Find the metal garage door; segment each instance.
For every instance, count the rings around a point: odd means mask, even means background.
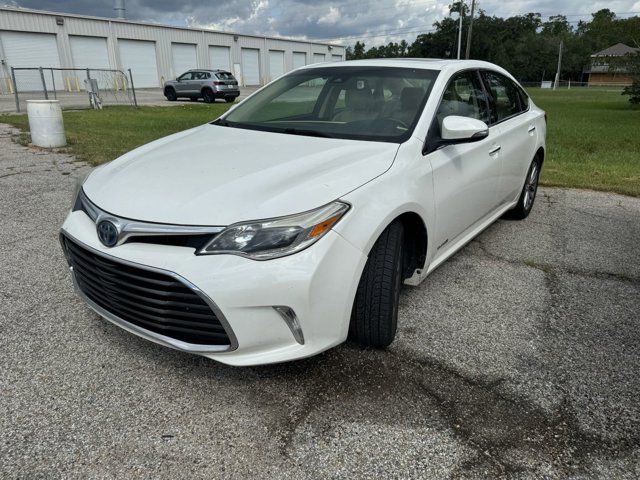
[[[107,47],[107,39],[100,37],[76,36],[69,36],[70,45],[73,63],[74,68],[100,68],[107,69],[111,68],[110,66]]]
[[[249,49],[243,48],[241,51],[243,76],[245,85],[252,86],[260,85],[259,49]]]
[[[0,42],[3,48],[6,61],[8,67],[60,67],[56,36],[52,34],[3,31],[0,35]],[[19,91],[43,91],[40,71],[16,71],[16,81]],[[48,90],[52,90],[55,82],[56,89],[60,91],[63,87],[62,77],[59,72],[55,72],[52,79],[51,71],[45,74],[45,82]]]
[[[325,60],[325,54],[318,53],[314,53],[313,56],[313,63],[317,63],[324,62]]]
[[[119,39],[118,42],[122,67],[125,71],[130,68],[132,72],[135,88],[141,88],[155,87],[159,86],[158,72],[156,60],[156,55],[155,42],[135,40]]]
[[[293,52],[293,69],[302,67],[306,65],[306,53],[304,52]]]
[[[342,55],[338,55],[334,54],[332,56],[332,61],[342,61]]]
[[[210,46],[209,51],[211,67],[213,69],[220,69],[225,70],[231,72],[230,61],[230,48],[223,46]]]
[[[107,47],[107,39],[102,37],[74,36],[69,36],[70,45],[73,64],[75,68],[84,68],[107,69],[111,68],[110,66]],[[79,73],[76,81],[73,75],[69,79],[65,78],[65,83],[70,82],[67,88],[74,89],[78,87],[85,89],[84,81],[87,74]],[[95,73],[91,76],[98,79],[99,88],[113,87],[113,78],[109,75],[103,75]]]
[[[283,75],[284,73],[284,51],[269,50],[269,66],[270,80],[273,80]]]
[[[172,43],[172,61],[174,78],[179,76],[188,70],[197,68],[196,44]]]

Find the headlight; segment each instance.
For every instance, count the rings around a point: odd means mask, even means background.
[[[299,214],[285,217],[241,223],[230,226],[217,235],[213,240],[200,250],[197,254],[235,254],[258,260],[266,260],[286,256],[304,249],[316,242],[332,228],[346,212],[349,208],[348,204],[337,201],[314,210]]]
[[[99,216],[99,212],[96,208],[86,196],[81,186],[80,187],[75,198],[74,205],[73,203],[72,211],[83,211],[95,222]]]
[[[79,198],[82,191],[82,186],[88,177],[91,172],[88,172],[85,174],[75,178],[75,182],[74,187],[72,199],[73,210],[75,211],[78,204]]]

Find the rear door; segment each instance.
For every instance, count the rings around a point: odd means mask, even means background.
[[[498,125],[489,127],[489,137],[476,142],[448,145],[437,149],[428,154],[433,170],[433,186],[436,205],[436,245],[438,250],[443,249],[494,211],[497,197],[496,190],[499,183],[501,168],[500,160],[501,152],[499,148],[500,130]],[[477,70],[470,70],[454,74],[445,90],[429,133],[428,145],[437,145],[440,135],[442,122],[447,116],[454,115],[474,118],[488,123],[490,119],[488,99]]]
[[[500,180],[497,190],[499,195],[498,199],[499,203],[508,203],[515,200],[521,192],[530,163],[534,157],[537,143],[536,130],[536,114],[530,111],[528,97],[511,79],[497,72],[486,70],[482,70],[481,74],[489,95],[491,106],[491,124],[500,126],[501,134],[500,142],[502,165]]]

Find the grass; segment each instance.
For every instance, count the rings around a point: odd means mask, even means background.
[[[89,110],[65,111],[63,115],[68,144],[72,153],[79,159],[94,165],[98,165],[114,159],[132,149],[158,138],[202,124],[215,119],[229,108],[228,104],[216,103],[207,105],[182,105],[173,107],[141,107],[137,108],[125,106],[106,107],[102,110]],[[28,132],[28,120],[26,115],[0,115],[0,122],[11,124]]]
[[[555,91],[530,88],[529,92],[537,105],[546,110],[549,116],[547,145],[548,151],[541,183],[545,185],[602,190],[640,197],[640,108],[635,108],[617,91],[572,89]],[[209,105],[183,105],[171,107],[107,107],[101,110],[64,111],[64,120],[70,150],[80,159],[96,165],[109,161],[134,148],[157,138],[213,120],[229,108],[227,104],[218,103]],[[0,122],[8,123],[28,131],[28,121],[26,115],[6,115],[0,117]],[[29,138],[24,134],[19,140],[23,144]]]
[[[633,196],[640,196],[640,108],[631,106],[627,97],[621,95],[619,91],[572,89],[556,90],[528,89],[534,102],[548,113],[547,152],[541,183],[550,186],[573,187],[615,192]]]

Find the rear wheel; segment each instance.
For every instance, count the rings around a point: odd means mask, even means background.
[[[213,93],[210,89],[207,89],[203,91],[203,98],[206,104],[207,103],[214,103],[215,101],[215,97]]]
[[[519,220],[526,218],[529,214],[533,206],[537,191],[538,183],[540,172],[540,163],[537,156],[532,162],[526,176],[523,188],[517,204],[514,208],[505,214],[506,219],[507,218]]]
[[[233,103],[235,101],[235,97],[229,97],[225,98],[226,103]]]
[[[175,90],[171,87],[165,88],[164,95],[168,101],[176,101],[177,97]]]
[[[374,245],[370,253],[358,286],[352,312],[349,331],[349,338],[363,346],[386,347],[394,340],[397,327],[398,301],[402,280],[402,271],[404,247],[404,228],[401,222],[396,221],[389,225],[383,232]]]

